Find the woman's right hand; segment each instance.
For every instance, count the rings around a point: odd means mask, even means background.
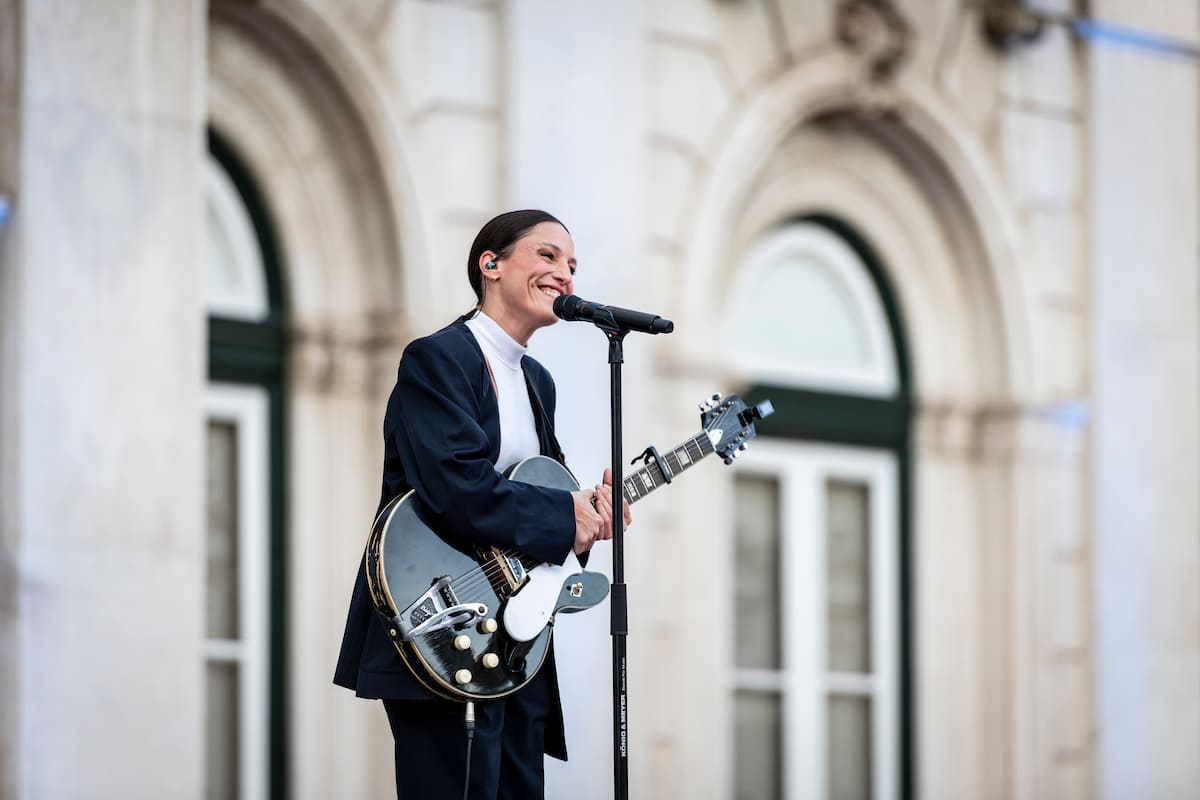
[[[576,530],[574,552],[578,555],[590,550],[600,534],[602,519],[593,503],[594,491],[589,490],[572,492],[576,524]]]

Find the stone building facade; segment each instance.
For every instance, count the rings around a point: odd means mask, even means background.
[[[381,710],[330,685],[347,599],[377,496],[382,408],[403,346],[471,306],[461,264],[476,229],[499,209],[543,206],[566,221],[577,243],[580,295],[653,310],[676,321],[672,336],[627,340],[624,399],[627,454],[695,434],[694,404],[714,391],[771,397],[778,410],[733,469],[705,465],[637,508],[628,540],[632,794],[671,797],[1185,798],[1200,792],[1200,294],[1197,282],[1199,62],[1160,45],[1200,46],[1195,3],[1091,0],[1088,15],[1147,35],[1106,41],[1074,35],[1061,20],[999,48],[983,34],[988,13],[1076,14],[1070,0],[966,3],[955,0],[107,0],[0,0],[0,194],[11,211],[0,225],[0,798],[192,798],[220,788],[247,797],[387,797],[392,790],[391,739]],[[548,797],[611,796],[608,614],[574,616],[557,631],[571,761],[547,764]],[[608,372],[604,340],[589,327],[561,325],[537,335],[532,349],[556,374],[563,445],[584,482],[608,462]]]

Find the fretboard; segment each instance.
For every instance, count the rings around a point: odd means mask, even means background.
[[[661,453],[662,460],[672,478],[689,468],[696,462],[714,452],[712,443],[706,432],[702,432],[670,451]],[[623,479],[624,493],[625,499],[632,504],[668,482],[667,477],[662,474],[657,463],[652,458],[645,466]]]

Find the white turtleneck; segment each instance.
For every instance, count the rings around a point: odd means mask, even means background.
[[[501,434],[501,446],[496,466],[502,470],[522,459],[541,453],[534,417],[521,360],[528,350],[513,339],[493,320],[480,311],[465,323],[478,342],[490,367],[497,388]]]

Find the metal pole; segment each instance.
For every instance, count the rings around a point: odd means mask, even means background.
[[[612,435],[613,518],[613,582],[611,590],[611,630],[613,649],[613,708],[614,796],[617,800],[627,800],[629,775],[628,766],[629,733],[628,729],[627,658],[628,609],[627,602],[627,589],[624,578],[623,508],[624,504],[622,438],[621,371],[624,331],[606,330],[609,341]]]

